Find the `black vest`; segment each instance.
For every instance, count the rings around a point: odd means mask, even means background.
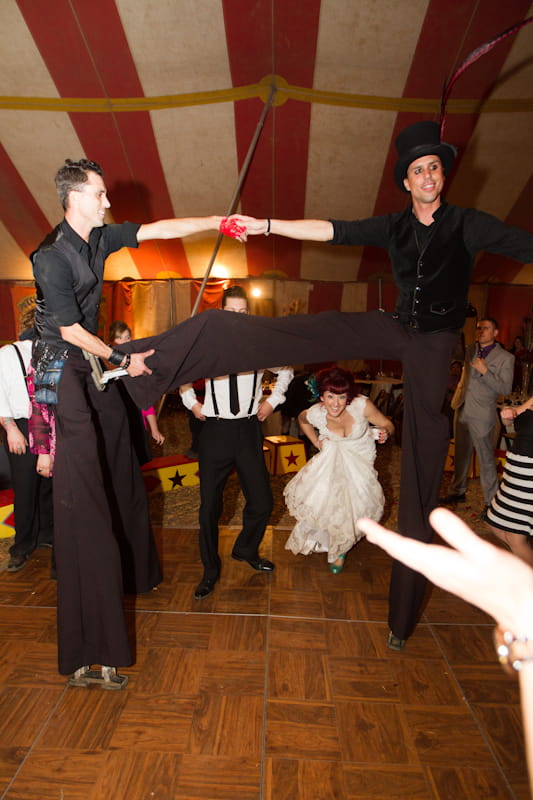
[[[91,266],[90,264],[62,232],[60,224],[50,233],[36,252],[51,249],[59,252],[62,259],[67,258],[72,274],[72,286],[82,317],[80,324],[87,330],[94,334],[98,332],[98,316],[101,297],[104,267],[106,255],[104,237],[99,236]],[[36,282],[37,296],[35,326],[40,338],[52,344],[66,345],[60,334],[59,327],[52,314],[46,307],[46,303],[40,287]],[[68,349],[79,350],[74,345],[67,345]]]
[[[423,332],[434,332],[461,328],[464,323],[468,301],[468,290],[474,261],[464,245],[462,209],[447,204],[429,229],[424,240],[416,232],[416,223],[410,207],[401,214],[393,226],[391,243],[388,249],[392,263],[394,276],[399,292],[395,313],[400,322],[409,324]]]

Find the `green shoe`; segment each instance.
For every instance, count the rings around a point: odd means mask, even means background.
[[[334,574],[336,574],[340,573],[343,569],[346,556],[346,554],[344,554],[338,557],[342,559],[342,563],[339,565],[334,564],[336,563],[330,563],[329,566],[330,571]]]

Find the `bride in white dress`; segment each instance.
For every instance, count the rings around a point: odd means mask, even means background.
[[[364,534],[357,527],[358,518],[366,517],[379,521],[383,512],[384,496],[374,467],[375,453],[375,435],[378,442],[384,442],[394,431],[394,425],[363,395],[356,396],[356,388],[352,374],[344,369],[334,367],[318,372],[316,381],[320,402],[299,414],[299,423],[302,430],[319,452],[305,465],[285,487],[284,494],[289,513],[296,518],[297,523],[287,541],[285,547],[295,553],[327,552],[330,570],[336,574],[343,569],[346,554]]]

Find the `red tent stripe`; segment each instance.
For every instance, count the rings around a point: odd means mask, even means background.
[[[273,3],[269,0],[258,0],[254,5],[254,14],[249,13],[250,3],[246,0],[224,0],[223,4],[230,65],[234,86],[255,82],[273,70],[290,84],[311,86],[313,81],[320,7],[320,0],[310,0],[306,5],[306,25],[302,25],[301,10],[290,3]],[[243,211],[258,216],[297,217],[304,216],[310,112],[308,104],[289,101],[271,111],[264,126],[242,194]],[[251,240],[247,246],[248,267],[250,274],[259,275],[272,269],[274,247],[276,268],[292,278],[300,278],[300,243],[272,237],[269,242]],[[251,100],[238,103],[235,110],[237,148],[241,165],[247,152],[263,107],[261,101]],[[297,146],[302,140],[306,146]]]
[[[0,217],[10,234],[25,253],[30,254],[50,230],[50,225],[39,207],[4,149],[0,143]]]
[[[99,97],[144,96],[143,91],[114,0],[93,0],[90,4],[77,0],[72,3],[60,0],[51,5],[41,0],[18,0],[20,9],[59,92],[65,97]],[[113,114],[70,114],[71,120],[87,156],[101,163],[105,170],[114,218],[118,221],[126,219],[142,222],[174,215],[148,112]],[[173,270],[187,277],[190,273],[181,241],[173,241],[161,246],[152,243],[143,245],[140,251],[131,252],[142,277],[153,277],[161,270]],[[76,69],[69,69],[69,64],[76,64]],[[60,154],[60,159],[73,154]]]

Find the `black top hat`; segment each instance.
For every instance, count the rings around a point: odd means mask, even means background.
[[[457,151],[455,147],[440,140],[440,128],[437,122],[430,121],[420,121],[409,126],[396,137],[395,145],[398,152],[398,159],[394,169],[394,178],[397,186],[403,191],[407,191],[403,182],[407,174],[407,169],[412,162],[425,155],[437,155],[441,160],[444,172],[446,175],[452,167]]]

